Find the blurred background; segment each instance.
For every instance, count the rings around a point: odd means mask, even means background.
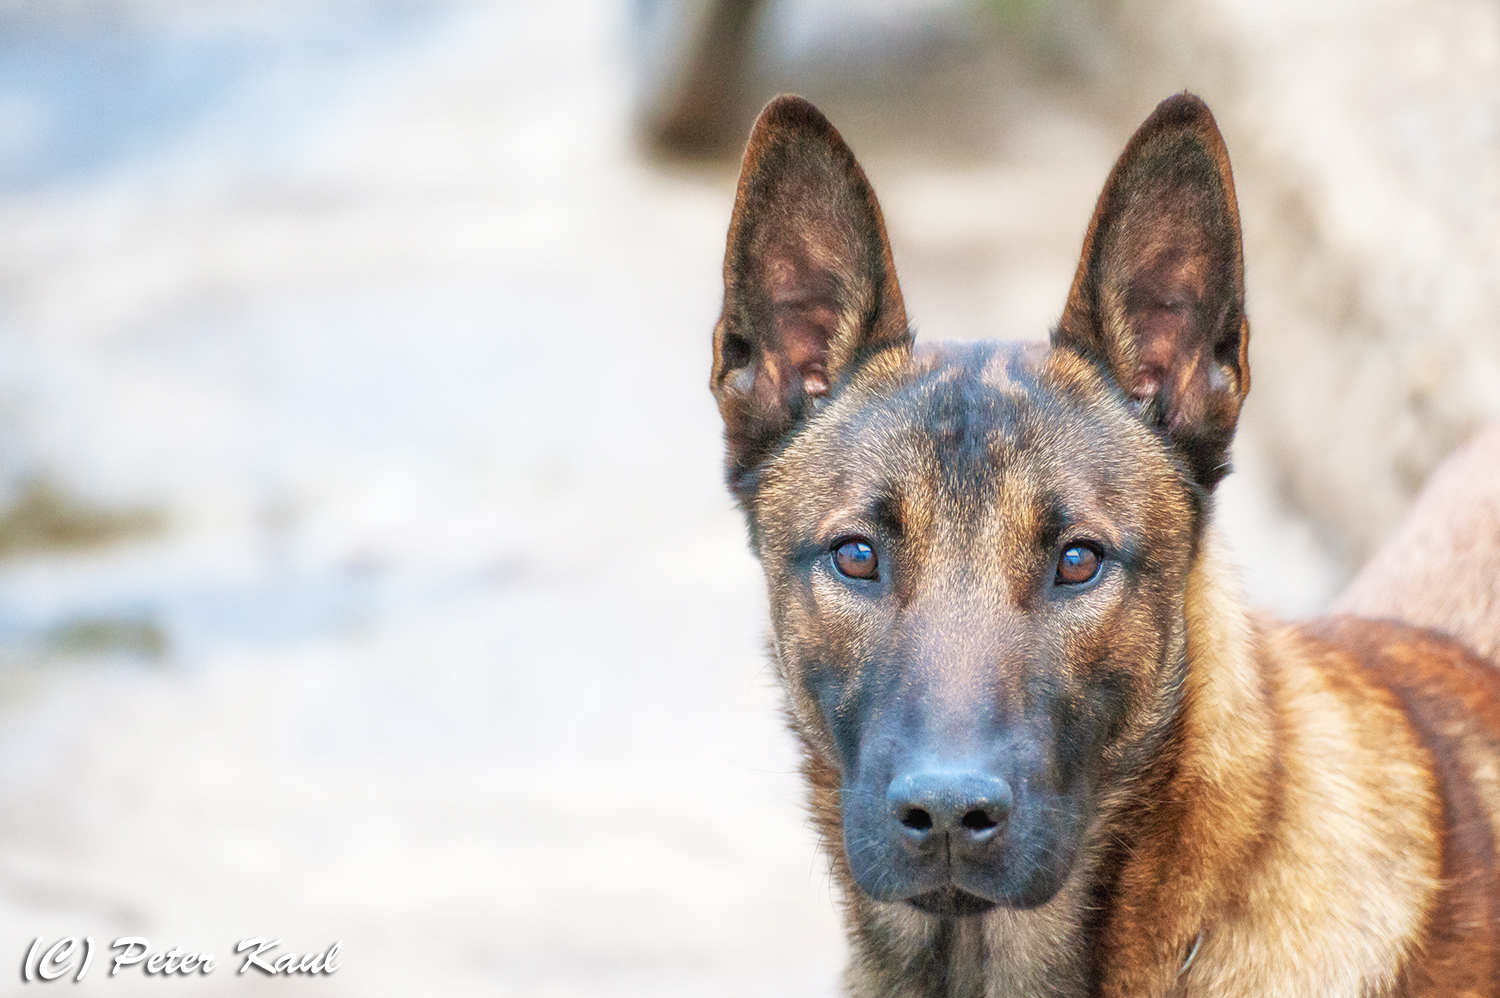
[[[1500,407],[1500,9],[1490,0],[549,0],[0,0],[0,962],[17,968],[34,937],[135,935],[219,957],[219,971],[176,987],[184,992],[566,996],[834,995],[844,945],[764,658],[761,580],[720,477],[720,425],[705,383],[739,148],[758,108],[778,91],[799,91],[821,105],[859,154],[883,201],[910,312],[922,339],[1043,337],[1059,314],[1097,191],[1125,139],[1163,96],[1187,87],[1209,99],[1232,151],[1244,221],[1255,380],[1219,512],[1251,601],[1291,617],[1317,613],[1394,524],[1430,470]],[[344,942],[337,975],[303,983],[235,975],[234,943],[259,935],[301,954]],[[108,980],[100,955],[80,988],[143,995],[166,986],[132,970]]]

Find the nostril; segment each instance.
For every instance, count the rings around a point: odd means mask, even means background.
[[[927,850],[931,841],[951,834],[962,840],[966,848],[977,848],[1001,835],[1010,819],[1014,801],[1010,787],[1002,778],[987,773],[980,767],[956,766],[952,769],[922,769],[896,777],[889,784],[886,795],[888,828],[910,846]]]
[[[963,827],[971,831],[982,831],[996,827],[998,823],[985,810],[975,809],[967,812],[962,818],[961,823]]]
[[[932,829],[933,821],[931,816],[926,810],[919,808],[911,808],[905,812],[901,819],[901,823],[904,827],[916,831],[926,831]]]

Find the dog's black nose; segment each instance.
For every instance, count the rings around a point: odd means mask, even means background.
[[[1002,778],[970,770],[930,770],[899,776],[891,782],[887,794],[891,813],[908,839],[919,844],[939,833],[953,833],[957,839],[979,843],[993,838],[1008,820],[1013,806],[1013,792]]]

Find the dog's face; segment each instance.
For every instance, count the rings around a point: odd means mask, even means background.
[[[1098,404],[1107,391],[1097,370],[1073,355],[1018,347],[923,352],[894,372],[855,381],[767,468],[753,507],[759,523],[759,551],[770,585],[779,656],[801,730],[842,774],[843,829],[849,865],[858,883],[876,900],[906,899],[935,910],[982,901],[1030,907],[1048,900],[1066,877],[1106,775],[1124,747],[1161,716],[1157,691],[1173,684],[1181,636],[1158,622],[1177,619],[1195,522],[1191,498],[1154,437],[1120,405]]]
[[[777,663],[797,730],[817,766],[837,774],[843,858],[857,886],[872,898],[946,915],[1044,904],[1060,889],[1111,803],[1147,763],[1176,712],[1184,662],[1184,587],[1206,510],[1248,383],[1238,224],[1227,160],[1207,108],[1185,95],[1163,104],[1132,141],[1104,189],[1054,343],[912,348],[881,216],[865,177],[833,128],[805,101],[781,97],[764,112],[747,149],[725,265],[726,301],[715,337],[714,390],[725,419],[730,483],[746,511],[770,589]]]

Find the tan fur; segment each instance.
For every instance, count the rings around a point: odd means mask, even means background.
[[[1178,914],[1177,940],[1203,930],[1204,942],[1182,983],[1187,993],[1210,995],[1361,995],[1384,992],[1416,943],[1439,875],[1436,847],[1423,828],[1439,816],[1432,777],[1423,747],[1387,693],[1352,678],[1339,653],[1312,645],[1295,630],[1258,617],[1240,630],[1238,603],[1200,564],[1191,601],[1203,607],[1201,615],[1189,612],[1189,625],[1205,646],[1201,659],[1193,639],[1195,691],[1188,716],[1196,733],[1177,795],[1195,803],[1179,827],[1196,834],[1176,847],[1196,858],[1196,867],[1165,876],[1159,893],[1192,899]],[[1165,981],[1151,989],[1122,984],[1108,993],[1159,992]]]

